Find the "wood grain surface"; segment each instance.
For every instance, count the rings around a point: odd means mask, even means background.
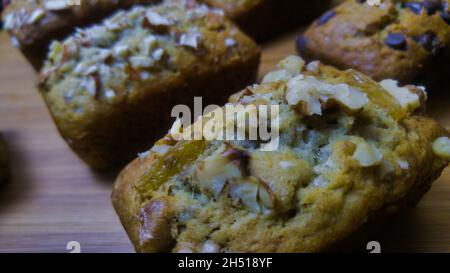
[[[111,205],[110,192],[116,173],[103,174],[92,171],[74,155],[59,135],[35,86],[35,73],[18,51],[10,45],[7,35],[3,32],[0,36],[0,130],[4,133],[11,159],[13,178],[8,184],[0,188],[0,252],[70,252],[66,248],[68,242],[75,241],[81,243],[81,252],[132,252],[133,249]],[[395,219],[385,230],[380,239],[382,251],[419,252],[450,252],[450,172],[448,168],[431,190],[415,209]],[[267,72],[282,58],[294,52],[294,38],[300,29],[262,46],[264,50],[260,74]],[[450,94],[431,98],[429,105],[429,113],[436,118],[445,126],[450,126]]]

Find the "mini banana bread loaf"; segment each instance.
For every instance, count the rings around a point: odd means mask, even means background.
[[[387,79],[395,79],[403,83],[409,83],[413,81],[423,84],[433,80],[443,79],[439,75],[448,75],[450,59],[450,8],[448,0],[430,0],[408,1],[389,0],[383,1],[381,5],[370,5],[365,1],[347,0],[332,10],[328,11],[312,24],[302,37],[297,38],[297,46],[300,54],[310,60],[317,59],[329,64],[342,68],[354,68],[378,80]]]
[[[412,206],[422,197],[450,160],[450,140],[446,131],[433,120],[416,113],[427,97],[425,91],[417,86],[399,87],[396,81],[386,80],[379,83],[354,70],[341,71],[315,62],[307,64],[299,57],[289,57],[280,63],[279,70],[269,73],[260,85],[252,86],[231,97],[230,105],[279,105],[278,123],[272,123],[271,129],[279,129],[279,137],[268,142],[244,140],[186,140],[178,136],[185,134],[176,122],[170,133],[150,150],[125,168],[118,177],[112,195],[112,202],[129,236],[138,252],[314,252],[335,250],[373,219],[381,219]],[[246,111],[242,108],[234,113],[237,119],[243,116],[239,111]],[[204,119],[210,120],[209,113]]]
[[[179,104],[190,105],[194,104],[194,96],[201,96],[204,103],[223,103],[231,92],[239,90],[255,80],[259,63],[260,51],[255,43],[224,17],[221,10],[210,9],[204,5],[192,5],[190,1],[174,0],[167,3],[147,8],[136,7],[126,12],[119,12],[99,25],[80,30],[62,42],[53,42],[45,65],[40,75],[40,89],[61,134],[76,153],[92,167],[103,168],[122,163],[132,158],[140,151],[150,148],[153,140],[160,138],[171,121],[171,108]]]
[[[241,28],[245,32],[257,40],[263,40],[271,37],[301,23],[304,23],[315,18],[319,14],[324,11],[330,6],[331,0],[300,1],[296,0],[199,0],[211,6],[223,9],[229,17],[233,19]]]
[[[0,184],[4,183],[9,178],[10,174],[8,159],[6,149],[2,135],[0,133]]]
[[[40,67],[47,51],[47,48],[51,40],[62,38],[75,30],[75,28],[95,22],[121,8],[128,8],[135,4],[148,4],[160,1],[157,0],[62,0],[20,0],[16,1],[3,1],[6,3],[2,18],[4,22],[4,28],[10,32],[14,45],[20,48],[29,60],[36,68]]]

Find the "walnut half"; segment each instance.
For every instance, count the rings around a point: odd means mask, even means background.
[[[151,201],[142,207],[140,213],[139,244],[139,251],[144,252],[165,252],[169,251],[173,242],[172,229],[172,221],[175,214],[170,199],[167,197],[160,197]]]

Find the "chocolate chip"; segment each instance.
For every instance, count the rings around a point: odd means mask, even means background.
[[[408,2],[404,4],[404,8],[405,7],[409,9],[414,12],[414,13],[419,15],[421,12],[423,7],[423,3],[419,2]]]
[[[450,25],[450,13],[448,12],[443,11],[441,14],[441,18],[448,24]]]
[[[441,0],[425,0],[424,2],[424,6],[426,10],[428,15],[432,15],[442,8],[442,5]]]
[[[430,34],[431,33],[426,33],[416,38],[416,40],[425,50],[429,51],[429,52],[433,50],[433,41],[434,35]]]
[[[442,47],[438,37],[434,34],[430,33],[426,33],[424,34],[414,38],[426,51],[430,52],[434,55],[436,55],[441,51]]]
[[[318,21],[318,24],[321,25],[325,24],[336,15],[336,12],[334,11],[329,11],[327,12],[320,17]]]
[[[297,51],[298,51],[300,55],[302,55],[306,54],[307,48],[307,38],[301,35],[296,40],[296,45]]]
[[[357,3],[361,3],[361,4],[366,2],[366,0],[356,0]]]
[[[391,33],[389,34],[388,34],[384,42],[385,42],[385,44],[394,49],[401,50],[406,50],[407,46],[407,42],[405,37],[403,34],[397,33]]]
[[[435,36],[432,41],[432,54],[434,55],[438,55],[444,51],[444,47],[441,43],[438,37],[436,36]]]

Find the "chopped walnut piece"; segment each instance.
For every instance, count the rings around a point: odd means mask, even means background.
[[[371,144],[365,142],[357,143],[357,147],[352,157],[358,161],[360,166],[365,167],[369,167],[379,165],[381,164],[383,159],[383,155],[376,147]]]
[[[272,71],[265,75],[262,81],[263,84],[268,83],[270,83],[280,81],[289,81],[293,76],[288,70],[284,69],[279,69],[281,70]]]
[[[45,10],[39,8],[35,10],[34,10],[30,17],[29,16],[28,22],[29,24],[33,24],[39,21],[43,18],[45,14]]]
[[[188,33],[184,33],[180,36],[179,43],[180,45],[190,47],[194,49],[197,49],[199,46],[200,39],[200,35],[198,33],[194,32],[190,32]]]
[[[224,144],[218,152],[202,161],[198,166],[196,170],[196,176],[199,182],[199,186],[205,191],[210,193],[217,197],[222,191],[226,183],[234,179],[244,177],[247,172],[248,166],[248,155],[242,151],[234,148],[228,144]]]
[[[167,18],[162,16],[158,13],[152,10],[148,10],[146,14],[145,20],[143,22],[143,26],[151,29],[158,33],[167,33],[172,23]]]
[[[404,109],[408,111],[412,111],[416,109],[421,106],[420,101],[419,95],[417,94],[418,90],[412,92],[412,88],[404,87],[399,87],[398,82],[390,79],[387,79],[380,82],[380,85],[394,97]]]
[[[296,76],[300,74],[303,69],[305,65],[305,62],[301,57],[292,55],[282,60],[278,65],[279,68],[284,69],[288,71],[293,75],[291,76]]]
[[[172,220],[174,213],[172,205],[169,198],[162,197],[151,201],[142,208],[140,212],[140,220],[141,224],[139,230],[139,244],[142,249],[156,251],[168,251],[173,239],[171,231],[172,231]]]
[[[345,84],[339,84],[333,85],[318,80],[311,76],[304,76],[301,74],[293,78],[288,83],[288,89],[286,93],[286,99],[289,104],[297,107],[297,108],[302,114],[309,115],[322,115],[322,110],[329,100],[333,100],[346,109],[350,111],[357,111],[364,107],[369,101],[369,100],[366,94],[356,89]]]
[[[44,2],[44,5],[45,9],[53,11],[64,10],[70,8],[70,6],[67,0],[48,0]]]
[[[436,139],[433,144],[432,147],[434,153],[440,157],[446,160],[450,160],[450,141],[449,137],[441,137],[437,139]]]

